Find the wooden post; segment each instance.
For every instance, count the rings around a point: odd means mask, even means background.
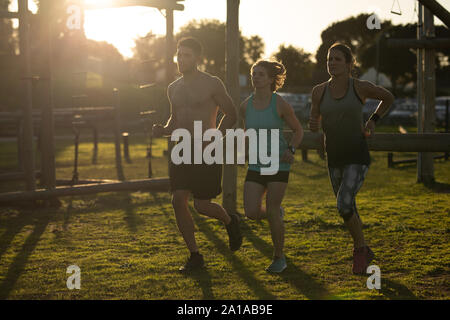
[[[418,107],[417,130],[418,133],[423,133],[423,49],[419,48],[417,50],[417,97]],[[419,3],[418,6],[418,13],[417,36],[418,41],[422,40],[423,36],[423,5]],[[422,182],[422,153],[417,153],[417,182]]]
[[[308,150],[306,149],[301,149],[302,159],[303,162],[307,162],[308,160]]]
[[[387,155],[388,164],[388,168],[392,168],[394,166],[393,153],[391,152],[390,151]]]
[[[120,135],[120,100],[119,91],[116,87],[113,91],[114,97],[115,108],[114,113],[115,116],[114,121],[114,129],[115,151],[115,157],[117,174],[118,180],[123,181],[125,180],[122,164],[121,150]]]
[[[174,72],[173,65],[174,51],[173,46],[174,48],[174,19],[173,10],[165,8],[166,16],[166,54],[165,63],[166,75],[165,73],[166,79],[166,85],[168,86],[174,79]],[[170,171],[170,157],[172,148],[174,144],[169,137],[167,140],[168,170],[168,174]]]
[[[430,133],[434,132],[435,126],[435,96],[436,92],[435,81],[435,49],[424,49],[424,54],[423,58],[424,64],[424,95],[423,99],[424,103],[423,122],[423,133]],[[422,155],[421,166],[421,181],[428,186],[434,182],[434,161],[432,153],[425,153]],[[424,32],[426,37],[429,38],[435,37],[434,18],[431,12],[425,8],[423,12],[424,14]]]
[[[435,0],[420,0],[418,1],[427,8],[427,12],[428,10],[430,11],[435,15],[443,22],[447,25],[448,28],[450,28],[450,13],[441,5]]]
[[[29,21],[28,0],[18,0],[19,24],[19,39],[21,63],[22,70],[21,73],[24,91],[22,96],[23,98],[23,150],[23,159],[26,178],[26,190],[31,191],[36,188],[35,171],[35,160],[33,146],[33,134],[32,111],[32,85],[31,66],[29,42]]]
[[[239,106],[240,102],[239,81],[239,8],[240,0],[227,0],[227,14],[226,37],[226,82],[229,93],[233,100],[235,105]],[[223,182],[223,206],[229,214],[236,212],[236,204],[237,168],[236,164],[229,165],[225,163],[224,167]],[[240,119],[236,122],[240,124]],[[239,118],[239,112],[237,112],[238,116]]]
[[[51,31],[51,23],[52,19],[51,12],[51,4],[49,0],[41,0],[40,3],[40,33],[41,37],[40,41],[41,47],[42,65],[41,80],[41,88],[43,91],[42,110],[41,117],[42,142],[41,146],[42,160],[41,166],[42,170],[42,179],[44,186],[48,189],[54,189],[56,185],[54,138],[53,100],[52,66]]]

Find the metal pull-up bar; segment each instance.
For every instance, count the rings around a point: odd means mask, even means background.
[[[105,1],[93,3],[86,3],[83,7],[87,10],[93,9],[114,8],[134,6],[141,6],[152,7],[160,9],[176,10],[180,10],[180,11],[184,10],[184,5],[177,3],[185,0],[108,0],[110,1]]]

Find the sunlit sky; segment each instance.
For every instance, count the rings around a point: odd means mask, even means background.
[[[390,20],[395,24],[413,23],[417,21],[416,7],[418,2],[413,0],[268,0],[241,0],[239,21],[241,31],[244,36],[259,35],[264,41],[266,45],[265,56],[269,57],[282,44],[291,44],[314,54],[321,42],[320,34],[328,26],[334,22],[363,13],[377,13],[382,20]],[[135,39],[150,32],[161,35],[165,34],[165,18],[157,9],[144,7],[112,8],[111,9],[89,10],[85,11],[85,33],[88,38],[111,43],[126,57],[131,57]],[[174,25],[175,33],[184,25],[193,19],[215,19],[226,22],[226,0],[184,0],[185,10],[174,12]],[[450,10],[450,0],[437,0],[442,6]],[[30,6],[31,10],[35,12],[35,5],[31,1]],[[435,17],[435,24],[443,24],[439,19]],[[391,13],[391,9],[401,13],[401,15]],[[9,9],[14,10],[16,0]],[[97,0],[85,0],[90,3]]]

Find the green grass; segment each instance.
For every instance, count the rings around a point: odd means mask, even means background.
[[[233,254],[228,250],[226,230],[218,221],[199,215],[192,208],[198,243],[207,263],[207,271],[186,276],[178,273],[177,269],[186,259],[188,252],[177,229],[169,194],[141,192],[125,193],[108,193],[86,196],[61,198],[61,208],[33,207],[0,207],[0,299],[449,299],[449,249],[450,213],[450,162],[435,160],[435,175],[442,188],[433,190],[416,183],[416,168],[412,165],[388,169],[385,152],[372,152],[373,162],[357,200],[366,238],[376,254],[374,262],[381,270],[381,290],[369,290],[366,286],[367,276],[351,275],[352,251],[351,238],[336,210],[334,198],[324,162],[313,152],[309,153],[310,162],[302,162],[299,154],[294,165],[284,203],[285,211],[287,269],[280,275],[270,275],[264,271],[272,257],[272,245],[267,220],[259,223],[243,219],[242,228],[244,239],[243,248]],[[98,165],[91,164],[92,146],[88,140],[82,140],[80,147],[79,178],[115,178],[113,140],[103,139],[99,146]],[[125,176],[129,179],[146,178],[145,139],[131,136],[131,164],[124,163]],[[57,179],[70,179],[72,174],[73,148],[71,140],[57,140]],[[167,162],[163,156],[164,140],[156,140],[154,146],[153,168],[155,177],[167,176]],[[2,142],[0,146],[0,169],[15,171],[15,144]],[[66,268],[74,263],[81,268],[81,290],[68,290]],[[242,188],[246,167],[238,167],[238,211],[242,213]],[[0,184],[0,191],[20,190],[23,186],[19,183]],[[414,157],[414,154],[395,154],[396,159]]]

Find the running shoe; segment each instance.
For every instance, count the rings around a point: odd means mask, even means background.
[[[241,247],[242,243],[242,236],[239,225],[239,217],[235,214],[230,214],[231,221],[227,226],[226,224],[226,228],[229,238],[229,245],[230,249],[232,252],[236,251]]]
[[[179,269],[180,272],[188,272],[198,270],[203,268],[204,266],[204,260],[202,255],[200,254],[191,254],[184,266],[181,266]]]
[[[374,254],[371,249],[367,246],[357,248],[353,250],[353,265],[352,270],[354,274],[366,274],[367,267],[369,266],[371,261],[374,259]]]
[[[281,273],[287,266],[286,261],[286,257],[284,256],[281,258],[274,258],[270,266],[266,268],[266,271],[272,273]]]

